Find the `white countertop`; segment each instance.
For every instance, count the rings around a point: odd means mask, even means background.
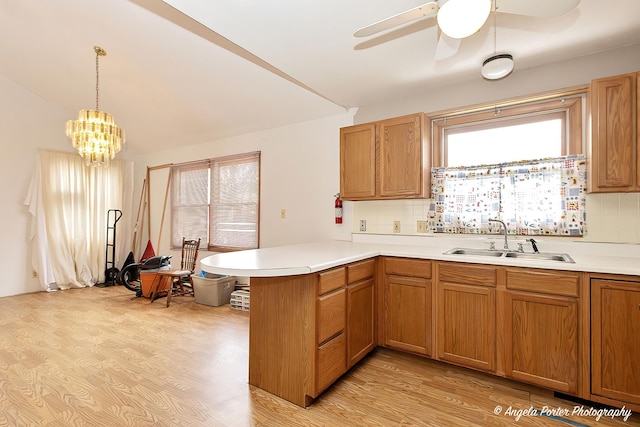
[[[447,250],[458,247],[486,248],[487,237],[463,238],[434,238],[425,237],[398,239],[393,239],[389,236],[353,235],[353,241],[326,241],[211,255],[201,260],[201,268],[210,273],[251,277],[270,277],[306,274],[381,255],[496,265],[529,267],[547,269],[633,275],[640,275],[640,245],[631,245],[566,241],[560,241],[537,239],[541,252],[559,252],[568,253],[576,263],[567,263],[555,261],[532,260],[478,256],[444,255]],[[500,236],[489,236],[498,243],[495,247],[500,247]],[[510,236],[510,242],[514,248],[518,239]]]

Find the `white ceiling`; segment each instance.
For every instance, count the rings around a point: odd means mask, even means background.
[[[136,153],[198,143],[337,114],[352,108],[399,98],[439,85],[481,79],[479,71],[482,61],[494,52],[492,17],[477,34],[463,40],[457,55],[443,61],[432,60],[438,36],[434,18],[426,18],[380,35],[363,39],[352,37],[356,29],[424,3],[420,0],[166,0],[185,13],[160,0],[0,0],[0,73],[69,113],[72,120],[79,109],[95,107],[95,56],[92,46],[99,45],[108,52],[100,61],[100,108],[114,115],[118,124],[127,130],[127,150]],[[576,9],[558,18],[540,18],[497,14],[497,51],[512,53],[517,63],[515,71],[640,42],[640,0],[582,0]]]

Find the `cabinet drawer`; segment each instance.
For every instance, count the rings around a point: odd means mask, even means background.
[[[579,291],[580,275],[577,273],[528,269],[524,270],[522,269],[506,268],[506,287],[511,290],[518,290],[558,295],[578,297]]]
[[[343,331],[345,327],[345,323],[346,289],[341,289],[318,298],[317,333],[317,345],[321,343]]]
[[[347,273],[348,283],[351,284],[367,278],[373,277],[375,272],[375,259],[371,259],[359,262],[347,266]]]
[[[346,371],[346,335],[343,333],[318,348],[317,356],[316,389],[316,396],[338,378]]]
[[[426,278],[431,278],[432,272],[432,261],[428,260],[420,260],[405,258],[396,258],[390,257],[384,259],[385,265],[385,274]]]
[[[346,272],[345,267],[342,267],[320,273],[319,274],[319,278],[318,295],[322,295],[346,285]]]
[[[457,263],[439,262],[438,276],[439,282],[447,282],[485,286],[491,287],[495,287],[497,282],[497,268],[492,266],[488,266],[472,264]]]

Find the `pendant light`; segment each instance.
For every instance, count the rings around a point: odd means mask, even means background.
[[[497,0],[494,0],[494,11],[493,15],[494,25],[494,51],[493,55],[483,61],[481,69],[482,77],[488,80],[498,80],[507,77],[514,70],[514,62],[512,54],[496,54],[497,36],[497,27],[496,20]]]
[[[106,51],[97,45],[93,47],[96,54],[96,110],[84,109],[79,111],[78,120],[68,120],[66,127],[66,135],[71,138],[73,147],[77,149],[80,156],[85,158],[86,165],[97,166],[109,166],[110,160],[114,158],[116,153],[120,151],[122,146],[125,142],[125,131],[117,126],[111,114],[99,110],[99,56],[106,56]]]

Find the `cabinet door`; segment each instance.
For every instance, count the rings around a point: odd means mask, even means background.
[[[344,332],[318,348],[317,354],[316,390],[314,397],[316,397],[337,379],[346,371],[346,362],[345,358],[346,344],[346,338]]]
[[[384,300],[385,346],[424,355],[431,356],[432,352],[431,345],[432,338],[431,331],[431,309],[432,305],[431,290],[431,281],[427,279],[392,275],[386,275],[384,285]]]
[[[610,280],[598,280],[592,279],[591,286],[592,357],[592,394],[625,402],[640,404],[640,283],[635,283]]]
[[[376,194],[376,172],[375,151],[376,131],[375,124],[363,124],[340,129],[340,193],[342,198],[346,200],[355,199],[373,199]]]
[[[636,121],[637,117],[636,106],[636,72],[623,75],[594,80],[591,84],[592,144],[592,155],[591,192],[614,192],[638,190],[638,184],[635,180],[637,173]]]
[[[508,377],[566,393],[577,394],[578,390],[578,301],[574,298],[542,295],[522,292],[506,292],[505,336],[506,356],[505,372]]]
[[[469,367],[495,372],[496,334],[496,325],[495,318],[496,308],[495,289],[481,286],[466,285],[444,282],[438,282],[438,303],[437,308],[438,328],[437,337],[438,359]]]
[[[422,124],[423,116],[419,114],[381,121],[378,125],[380,158],[379,171],[380,189],[378,194],[382,197],[419,197],[424,195],[424,180],[426,172],[423,168],[423,151],[425,147],[423,143]]]
[[[347,368],[351,367],[361,359],[376,346],[375,321],[374,313],[375,308],[374,291],[374,279],[368,279],[347,287]]]

